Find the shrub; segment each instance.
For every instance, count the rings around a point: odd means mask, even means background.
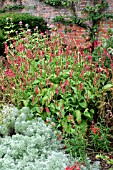
[[[24,8],[24,5],[19,5],[16,4],[12,5],[8,5],[4,7],[0,10],[0,13],[3,13],[12,11],[16,10],[20,10]]]
[[[38,27],[38,30],[43,32],[47,30],[47,24],[42,17],[39,17],[33,16],[27,13],[18,13],[14,12],[16,13],[8,13],[0,14],[0,29],[2,30],[3,36],[2,34],[3,39],[1,39],[0,44],[0,46],[4,47],[3,46],[3,42],[5,34],[5,31],[9,30],[8,31],[12,31],[12,27],[11,30],[10,29],[10,27],[7,27],[6,23],[7,23],[7,20],[5,19],[11,18],[11,19],[11,23],[12,21],[14,25],[13,29],[13,33],[12,35],[13,37],[16,33],[14,32],[19,31],[20,28],[19,25],[20,20],[22,22],[22,26],[24,29],[26,24],[30,25],[29,26],[29,30],[30,28],[33,32],[34,30],[35,29],[33,28]],[[0,49],[0,55],[4,54],[1,52],[4,50],[3,47],[1,51]],[[9,23],[10,21],[10,20],[8,20]],[[6,25],[6,29],[5,27]]]
[[[76,165],[76,168],[81,166],[81,170],[88,170],[86,169],[93,170],[98,170],[99,168],[99,164],[100,163],[96,162],[92,165],[90,165],[90,160],[86,159],[86,166],[84,165],[80,165],[78,162],[77,157],[76,159],[70,158],[70,156],[66,154],[65,153],[63,149],[63,144],[61,144],[61,141],[57,140],[57,134],[58,132],[52,130],[52,126],[51,125],[47,126],[41,118],[31,120],[32,114],[29,109],[25,107],[20,110],[20,111],[13,106],[9,105],[11,106],[5,106],[1,112],[1,115],[3,115],[3,121],[1,125],[0,123],[0,133],[4,133],[4,138],[0,138],[0,169],[11,170],[19,169],[19,170],[23,169],[28,170],[28,169],[39,170],[62,170],[67,169],[74,164]],[[11,136],[7,136],[7,132],[3,130],[5,126],[5,128],[9,128],[9,130],[12,125],[12,121],[13,122],[13,126],[16,134],[13,134],[11,138]]]

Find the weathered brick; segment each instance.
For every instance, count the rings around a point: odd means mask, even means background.
[[[65,35],[66,40],[68,43],[69,39],[72,39],[72,41],[75,36],[79,43],[73,43],[73,47],[74,46],[76,45],[81,46],[79,45],[84,46],[85,42],[86,42],[87,36],[86,30],[82,28],[75,24],[71,24],[70,26],[66,26],[66,27],[62,24],[56,24],[52,22],[53,18],[60,15],[64,16],[70,16],[72,15],[70,9],[65,7],[61,8],[61,7],[58,8],[52,7],[48,5],[43,2],[39,2],[38,0],[22,0],[22,3],[26,6],[36,6],[36,9],[32,9],[28,10],[27,8],[20,11],[21,12],[28,12],[34,15],[39,16],[43,16],[44,18],[48,23],[50,26],[51,24],[54,26],[51,26],[57,28],[57,32],[61,33],[64,32],[64,29],[71,30],[71,33],[67,32],[67,35]],[[108,38],[107,34],[107,29],[109,28],[113,28],[113,20],[103,20],[99,23],[98,38],[99,39],[102,37]],[[81,12],[83,8],[87,5],[94,5],[93,2],[94,1],[86,0],[82,0],[77,4],[76,5],[76,11],[78,16],[81,17],[85,18],[88,15],[86,14],[82,14]],[[113,13],[113,0],[107,0],[108,4],[109,2],[109,7],[105,12]],[[10,5],[14,3],[9,1],[11,0],[5,0],[3,5],[1,2],[1,0],[0,1],[0,8],[2,8],[2,6],[5,6],[9,4]],[[86,38],[84,38],[83,39],[82,34],[86,35]],[[19,0],[17,0],[16,4],[19,4]],[[96,1],[99,3],[99,0]],[[91,25],[92,24],[88,23],[89,24]]]

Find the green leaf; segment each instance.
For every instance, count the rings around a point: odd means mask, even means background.
[[[42,105],[44,105],[48,99],[48,96],[47,95],[43,97],[42,100]]]
[[[81,124],[79,125],[81,133],[83,136],[86,135],[88,125],[85,120],[82,120]]]
[[[22,100],[24,104],[25,107],[29,106],[28,105],[29,100]]]
[[[108,84],[104,86],[103,89],[103,90],[107,90],[113,87],[113,84]]]
[[[54,104],[52,102],[49,106],[49,107],[51,111],[51,112],[55,112],[57,115],[56,110],[56,108]]]
[[[80,110],[75,110],[76,118],[77,123],[80,124],[81,122],[81,114]]]
[[[37,84],[41,81],[39,80],[33,80],[35,81],[31,84]]]
[[[38,100],[38,96],[36,96],[36,99],[35,97],[33,105],[37,104]]]
[[[91,118],[91,116],[89,112],[88,111],[84,111],[84,116],[88,118]]]
[[[84,102],[80,102],[79,105],[83,108],[87,108],[87,104],[85,100]]]
[[[90,110],[91,114],[94,114],[94,109],[92,109]]]

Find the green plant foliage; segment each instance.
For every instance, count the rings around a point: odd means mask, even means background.
[[[84,28],[88,28],[88,26],[87,25],[83,23],[84,19],[76,17],[77,16],[69,16],[71,17],[67,16],[57,16],[54,18],[53,19],[54,22],[58,22],[62,23],[66,25],[73,24],[77,24],[82,27]]]
[[[8,13],[0,14],[0,25],[1,33],[3,33],[0,43],[1,44],[0,46],[3,47],[3,41],[1,40],[4,40],[5,32],[5,31],[9,31],[10,35],[13,36],[17,33],[15,32],[20,30],[18,29],[20,29],[19,22],[22,22],[22,26],[23,28],[27,27],[24,25],[28,24],[29,25],[29,29],[31,29],[33,33],[35,27],[38,27],[38,30],[44,32],[46,29],[47,31],[47,24],[42,17],[38,17],[30,15],[31,14],[23,13],[23,14],[14,12],[12,13]],[[4,49],[2,48],[0,51],[0,55],[3,55],[3,53],[2,53]],[[9,23],[13,23],[13,27],[10,27]],[[10,19],[11,17],[11,21]],[[7,19],[9,20],[6,20]]]
[[[75,129],[76,129],[75,133],[65,137],[64,142],[65,140],[65,144],[67,148],[67,152],[73,157],[76,157],[76,155],[80,157],[81,160],[85,160],[87,156],[86,155],[86,149],[88,146],[88,141],[86,137],[87,125],[87,124],[84,120],[83,123],[78,126],[76,125]]]
[[[73,16],[69,17],[65,16],[57,16],[52,20],[55,22],[60,22],[66,25],[67,24],[73,23],[79,25],[81,27],[85,28],[89,35],[91,42],[91,51],[93,52],[95,47],[94,46],[94,41],[98,40],[97,39],[97,35],[99,34],[97,34],[99,30],[99,24],[100,20],[104,19],[105,18],[109,19],[113,19],[113,14],[111,14],[107,13],[107,14],[103,12],[107,7],[108,9],[108,3],[105,1],[103,1],[100,3],[97,2],[94,6],[85,6],[84,10],[82,12],[86,14],[86,17],[85,18],[81,18],[77,16],[75,8],[76,4],[76,1],[70,1],[70,4],[69,5],[71,9],[73,12]],[[85,24],[87,23],[92,23],[90,24]],[[68,21],[67,19],[68,17]]]
[[[19,5],[15,4],[13,5],[8,5],[4,7],[0,10],[0,14],[1,13],[9,12],[10,10],[10,12],[16,10],[20,10],[24,8],[26,6],[23,5]]]
[[[112,165],[113,165],[113,162],[112,155],[108,156],[109,155],[100,154],[95,156],[97,157],[95,158],[100,159],[100,158],[107,162],[107,164]],[[112,170],[112,168],[109,169]]]
[[[3,33],[3,30],[0,29],[0,54],[1,56],[4,52],[4,47],[3,43],[5,40]]]
[[[76,55],[71,51],[70,46],[64,47],[62,39],[57,35],[50,40],[48,37],[41,33],[42,34],[34,33],[32,36],[28,31],[22,30],[24,31],[20,34],[12,41],[17,42],[12,44],[8,47],[6,43],[6,47],[7,61],[12,64],[5,68],[2,82],[4,82],[3,87],[4,92],[11,101],[18,107],[22,108],[22,105],[29,107],[34,112],[34,116],[41,115],[44,120],[49,116],[56,122],[58,129],[64,130],[62,131],[68,134],[75,133],[76,129],[74,128],[75,124],[82,124],[84,119],[87,123],[93,120],[94,116],[98,118],[99,112],[98,106],[101,104],[103,93],[103,86],[110,83],[110,77],[104,73],[99,71],[96,64],[92,64],[92,56],[84,57],[87,55],[80,50]],[[8,97],[11,92],[11,98]],[[7,41],[10,42],[10,39]]]
[[[109,152],[109,145],[110,143],[108,139],[108,134],[109,128],[108,128],[104,125],[100,124],[102,123],[97,123],[97,125],[93,126],[92,125],[90,136],[91,140],[90,143],[91,141],[90,146],[91,146],[96,150],[94,151],[98,151],[101,150]]]
[[[45,0],[45,3],[50,5],[53,6],[65,6],[69,5],[69,2],[66,0],[60,1],[62,0]]]

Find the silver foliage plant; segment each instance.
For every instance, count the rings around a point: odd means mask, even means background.
[[[33,115],[32,114],[28,108],[24,107],[20,110],[19,110],[11,105],[9,106],[4,106],[2,111],[0,113],[0,170],[17,170],[15,169],[22,170],[65,170],[65,167],[74,165],[74,162],[78,162],[80,160],[77,158],[75,159],[70,157],[68,154],[66,154],[61,141],[57,140],[57,132],[52,129],[51,125],[46,125],[44,121],[40,118],[36,119],[33,119]],[[99,170],[99,164],[100,163],[96,162],[92,165],[91,166],[90,161],[91,160],[87,159],[85,165],[86,166],[81,166],[81,170]],[[14,131],[14,133],[11,137],[10,132],[12,128]]]

